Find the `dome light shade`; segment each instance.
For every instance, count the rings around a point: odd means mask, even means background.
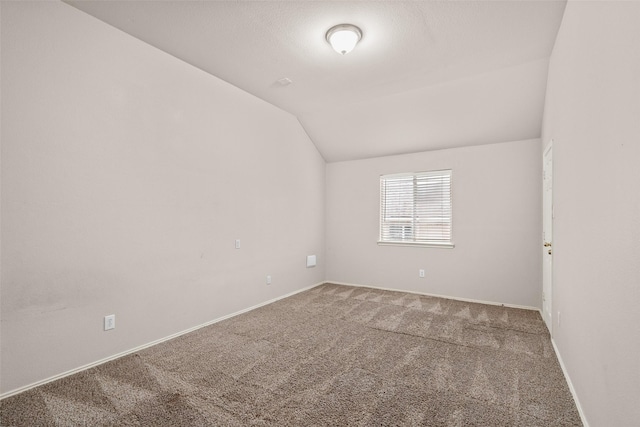
[[[356,26],[349,24],[341,24],[333,27],[326,32],[326,39],[335,51],[343,55],[351,51],[362,38],[362,31]]]

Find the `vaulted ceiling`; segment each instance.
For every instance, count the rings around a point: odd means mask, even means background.
[[[195,1],[85,1],[67,0],[69,4],[152,45],[295,115],[326,160],[330,162],[446,148],[536,138],[540,136],[548,63],[565,7],[565,1]],[[350,22],[362,28],[363,38],[351,53],[341,56],[331,49],[324,35],[331,26]],[[283,77],[292,80],[287,86],[277,82]]]

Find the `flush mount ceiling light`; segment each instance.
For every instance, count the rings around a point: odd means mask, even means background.
[[[351,24],[339,24],[329,29],[326,34],[326,40],[333,48],[337,52],[343,55],[351,51],[362,38],[362,32],[358,27]]]

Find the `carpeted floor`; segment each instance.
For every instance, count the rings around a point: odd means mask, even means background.
[[[582,426],[540,314],[532,311],[477,304],[397,292],[326,284],[139,352],[0,401],[1,426],[243,426],[250,425],[297,426]]]

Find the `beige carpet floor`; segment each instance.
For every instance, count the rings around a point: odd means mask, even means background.
[[[139,352],[0,401],[1,426],[233,426],[261,425],[278,426],[581,426],[580,419],[541,318],[537,312],[381,290],[326,284]]]

